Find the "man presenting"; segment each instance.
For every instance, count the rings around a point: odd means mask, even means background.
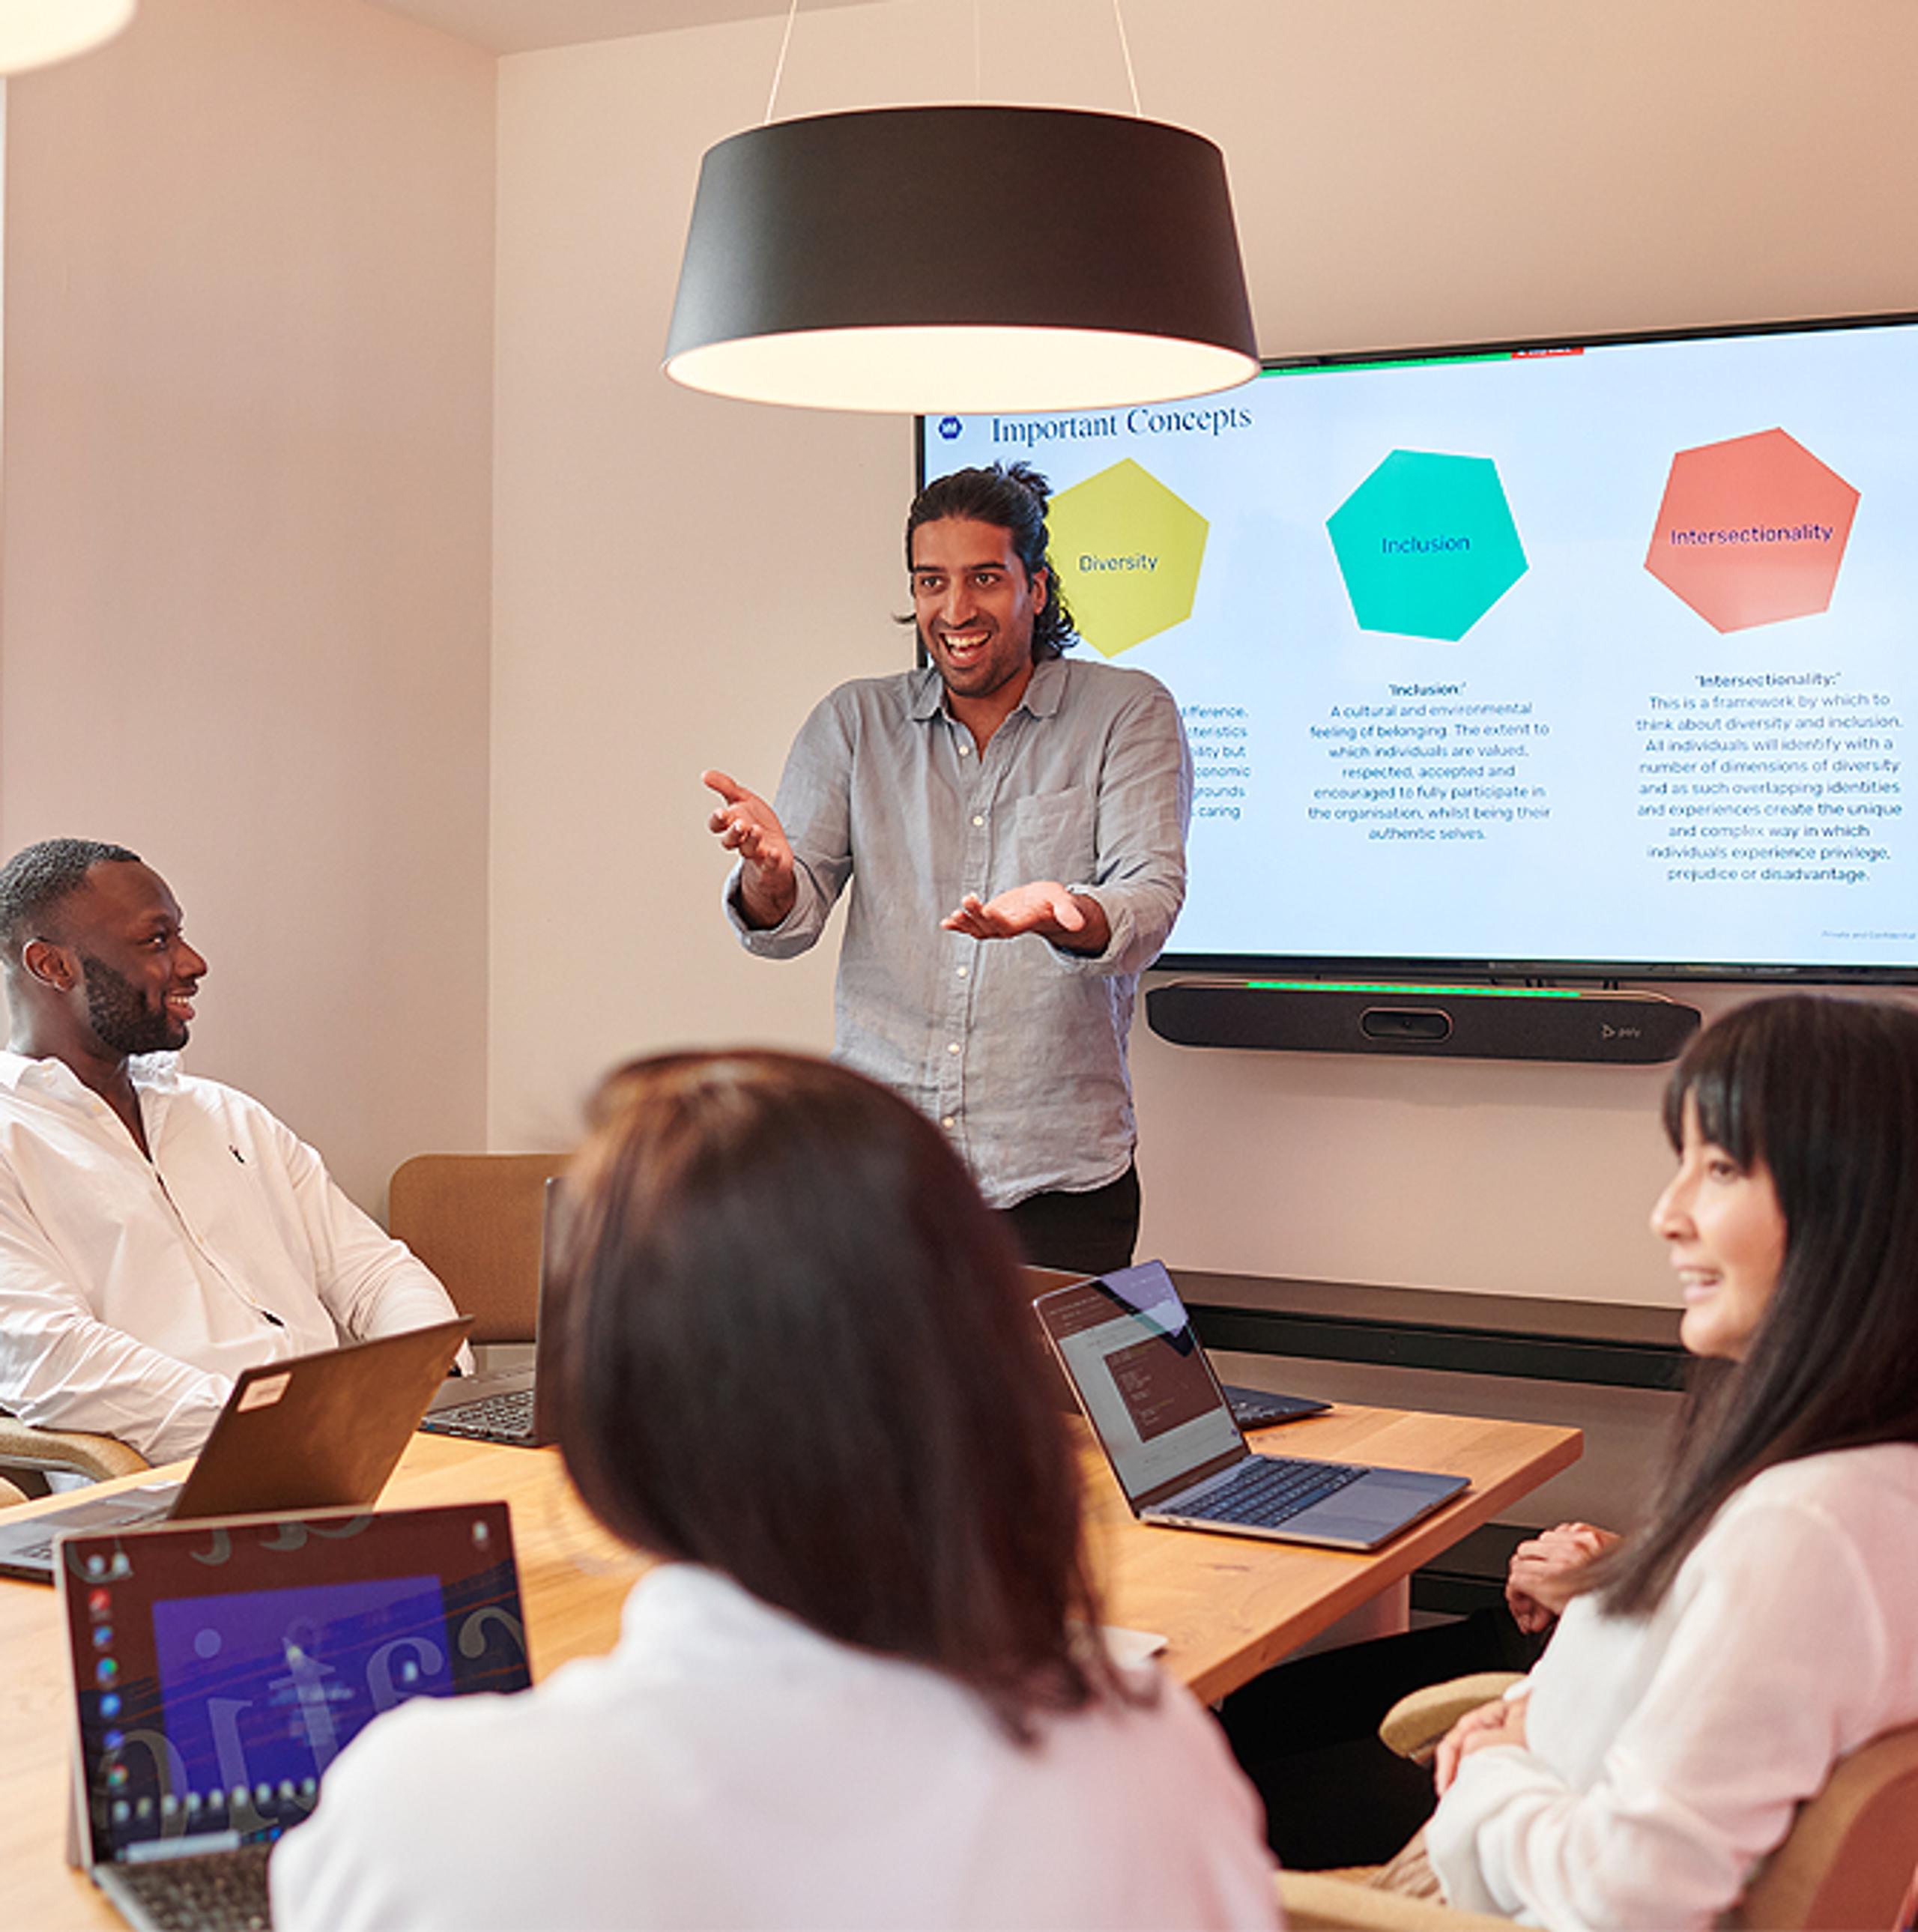
[[[177,1071],[206,962],[184,940],[179,907],[164,881],[125,848],[59,838],[28,847],[0,868],[0,955],[12,1025],[8,1050],[0,1054],[0,1405],[29,1424],[114,1435],[155,1462],[196,1453],[242,1367],[454,1318],[456,1312],[436,1277],[339,1192],[316,1153],[257,1102],[231,1088]]]
[[[930,484],[911,507],[905,536],[915,618],[927,668],[842,685],[816,707],[794,742],[774,807],[720,771],[704,776],[724,802],[709,824],[740,862],[726,885],[725,910],[751,952],[790,958],[814,944],[840,891],[854,880],[835,994],[836,1058],[897,1090],[944,1126],[1034,1262],[1103,1273],[1130,1261],[1139,1214],[1127,1044],[1138,974],[1161,950],[1182,901],[1192,770],[1176,706],[1166,688],[1142,672],[1063,659],[1074,635],[1047,556],[1045,480],[1023,465],[961,471]]]

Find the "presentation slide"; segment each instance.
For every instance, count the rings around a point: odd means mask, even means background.
[[[927,418],[925,470],[1028,460],[1051,479],[1052,552],[1090,656],[1151,672],[1178,697],[1196,764],[1190,897],[1169,949],[1172,957],[1907,968],[1918,964],[1918,897],[1903,777],[1918,648],[1918,326],[1900,324],[1272,369],[1240,389],[1185,403],[1051,416]]]

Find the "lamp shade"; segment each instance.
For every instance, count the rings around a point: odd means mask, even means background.
[[[21,73],[88,51],[119,33],[134,16],[137,0],[0,0],[0,74]]]
[[[1226,388],[1256,374],[1258,355],[1221,152],[1203,136],[1159,122],[1069,110],[959,106],[872,110],[773,122],[719,142],[704,158],[667,347],[666,374],[688,387],[746,400],[851,410],[985,413],[1159,400]]]

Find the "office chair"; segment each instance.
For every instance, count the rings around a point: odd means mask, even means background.
[[[1918,1725],[1884,1734],[1838,1763],[1822,1791],[1801,1806],[1785,1840],[1762,1862],[1725,1924],[1753,1932],[1856,1932],[1856,1928],[1893,1927],[1912,1876],[1912,1847],[1918,1840]],[[1511,1922],[1374,1890],[1341,1874],[1286,1872],[1280,1874],[1280,1890],[1293,1932],[1477,1932]],[[1457,1718],[1499,1694],[1514,1679],[1508,1674],[1486,1673],[1416,1691],[1394,1706],[1380,1724],[1380,1738],[1403,1756],[1426,1758]]]
[[[554,1153],[522,1154],[425,1154],[411,1157],[395,1170],[389,1183],[389,1227],[443,1282],[459,1312],[475,1318],[470,1339],[476,1345],[532,1342],[536,1333],[545,1182],[564,1167],[568,1155]]]
[[[146,1459],[129,1446],[109,1436],[38,1428],[0,1413],[0,1464],[47,1473],[78,1474],[96,1482],[134,1473],[151,1466]]]

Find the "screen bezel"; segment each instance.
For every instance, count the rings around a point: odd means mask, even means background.
[[[1334,955],[1309,953],[1187,952],[1173,944],[1154,962],[1154,970],[1217,974],[1265,982],[1379,980],[1412,987],[1444,980],[1476,986],[1615,986],[1627,982],[1857,986],[1918,985],[1918,959],[1907,965],[1844,965],[1787,962],[1688,962],[1630,958],[1475,958],[1441,955]],[[1556,352],[1578,350],[1846,332],[1875,328],[1918,327],[1918,310],[1480,340],[1261,358],[1259,380],[1269,374]],[[914,418],[915,490],[924,488],[927,478],[927,417]]]

